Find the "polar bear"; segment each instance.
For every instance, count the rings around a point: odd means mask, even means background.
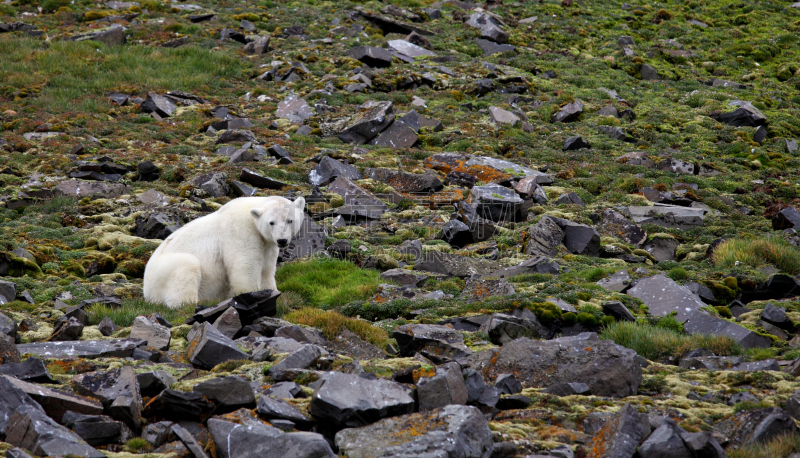
[[[246,197],[234,199],[212,214],[193,220],[169,236],[154,252],[145,268],[143,290],[145,299],[150,302],[166,304],[170,308],[212,300],[220,300],[240,294],[265,289],[276,289],[275,273],[279,249],[287,246],[290,241],[300,230],[303,222],[305,201],[301,196],[293,202],[282,197],[267,197]]]

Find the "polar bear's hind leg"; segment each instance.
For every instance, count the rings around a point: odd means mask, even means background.
[[[147,275],[154,284],[145,291],[145,299],[152,302],[161,302],[171,308],[178,308],[184,305],[199,303],[199,294],[202,277],[200,260],[194,255],[180,253],[182,254],[162,254],[157,265],[157,269]]]

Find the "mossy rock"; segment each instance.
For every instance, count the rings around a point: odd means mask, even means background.
[[[0,251],[0,275],[5,276],[18,277],[29,276],[35,278],[41,278],[43,274],[39,266],[34,262],[25,258],[19,257],[11,253],[4,251]]]
[[[134,259],[134,260],[123,261],[117,268],[117,273],[121,273],[131,278],[142,278],[144,273],[145,266],[144,262],[140,260]]]

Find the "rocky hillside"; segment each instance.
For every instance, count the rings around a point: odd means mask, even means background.
[[[458,1],[198,1],[6,0],[0,4],[0,445],[7,456],[382,457],[797,457],[800,452],[800,248],[800,158],[796,139],[800,136],[800,3],[715,1],[492,0],[484,5]],[[225,301],[174,310],[142,300],[142,271],[157,244],[185,224],[240,196],[304,196],[308,205],[303,231],[281,254],[277,291],[251,292]]]

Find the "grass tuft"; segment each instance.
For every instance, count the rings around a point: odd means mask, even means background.
[[[719,245],[714,251],[713,259],[717,267],[728,268],[736,266],[737,262],[753,268],[772,265],[784,272],[793,275],[800,274],[800,250],[780,236],[769,236],[762,238],[737,238],[729,240]]]
[[[302,297],[305,302],[304,306],[319,307],[327,309],[345,305],[353,301],[366,300],[374,295],[381,282],[378,271],[359,268],[351,262],[335,260],[314,260],[292,262],[281,266],[276,273],[277,288],[283,293],[292,292]]]
[[[118,326],[122,327],[126,327],[130,326],[136,317],[149,315],[156,312],[174,324],[182,324],[185,320],[193,315],[195,308],[191,306],[186,306],[176,309],[171,309],[165,305],[161,304],[151,304],[141,298],[135,299],[123,299],[121,308],[114,308],[103,305],[95,305],[87,308],[86,311],[89,317],[89,323],[92,325],[98,325],[103,318],[108,317]]]
[[[320,329],[328,340],[333,340],[346,328],[363,339],[381,349],[385,348],[389,340],[387,332],[361,319],[347,317],[335,311],[327,311],[311,308],[303,308],[303,309],[292,312],[283,317],[287,321]]]
[[[635,351],[640,355],[650,360],[657,361],[666,357],[678,357],[694,349],[705,348],[720,356],[737,355],[741,354],[742,350],[736,342],[728,337],[724,336],[697,335],[689,336],[672,329],[651,326],[647,324],[635,322],[619,322],[608,325],[600,334],[600,338],[604,340],[611,340],[618,344]]]
[[[800,451],[800,434],[792,434],[790,435],[782,435],[774,438],[764,443],[743,446],[738,449],[731,449],[727,450],[727,454],[728,458],[765,458],[786,457],[795,452]]]

